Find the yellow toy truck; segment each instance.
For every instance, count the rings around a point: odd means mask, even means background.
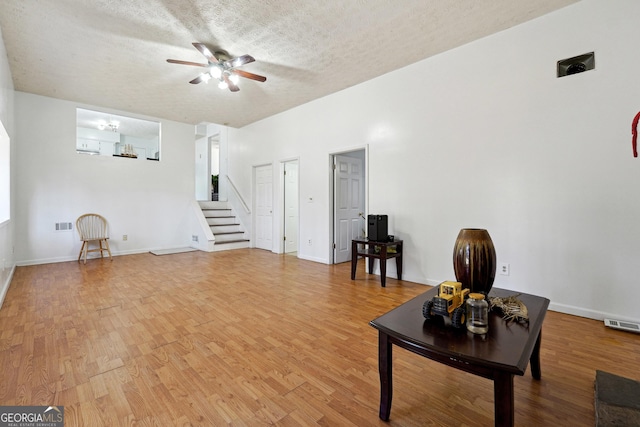
[[[449,318],[453,327],[459,329],[465,327],[465,313],[466,315],[465,303],[471,290],[462,288],[461,282],[446,281],[439,284],[439,294],[431,299],[424,302],[423,307],[423,315],[426,320],[431,320],[438,316],[445,318]]]

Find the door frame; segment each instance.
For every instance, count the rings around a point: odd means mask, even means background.
[[[300,250],[300,174],[300,157],[294,157],[286,159],[280,161],[279,180],[279,197],[281,208],[279,214],[279,222],[280,224],[278,244],[276,250],[280,254],[285,253],[285,246],[284,242],[285,232],[286,210],[285,183],[284,172],[286,163],[297,162],[298,168],[297,186],[298,200],[298,204],[297,208],[298,212],[298,243],[297,241],[298,253]]]
[[[194,143],[195,150],[194,167],[194,197],[196,200],[211,201],[211,173],[212,167],[211,162],[212,140],[216,140],[219,147],[219,157],[218,168],[220,177],[225,177],[227,172],[226,163],[226,155],[227,127],[206,122],[196,125],[196,133]],[[219,179],[219,200],[226,200],[226,183],[226,179]]]
[[[369,182],[368,178],[369,174],[369,144],[364,145],[352,147],[342,150],[329,153],[329,202],[329,229],[330,231],[328,239],[328,256],[329,264],[335,264],[335,252],[334,248],[335,240],[336,218],[335,193],[335,174],[333,168],[336,155],[347,155],[354,152],[364,151],[364,165],[363,169],[364,191],[364,211],[365,219],[369,209]]]

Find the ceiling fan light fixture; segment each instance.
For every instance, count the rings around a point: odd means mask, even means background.
[[[218,79],[222,76],[222,72],[219,66],[215,66],[215,65],[211,67],[210,70],[209,75],[210,73],[211,77]]]
[[[118,129],[120,124],[118,121],[111,121],[107,122],[104,120],[100,120],[97,125],[98,130],[104,130],[108,128],[114,132],[117,132]]]
[[[179,64],[206,68],[205,72],[190,81],[190,84],[198,84],[203,82],[207,83],[211,79],[216,79],[219,81],[218,86],[221,89],[228,89],[232,92],[239,92],[238,82],[240,77],[260,82],[264,82],[268,79],[266,77],[235,68],[254,62],[256,60],[250,55],[246,54],[232,59],[226,51],[217,51],[213,53],[202,43],[194,42],[193,45],[206,59],[208,63],[201,63],[172,59],[166,59],[170,63]]]

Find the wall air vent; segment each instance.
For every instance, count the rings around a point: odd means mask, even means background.
[[[595,59],[594,52],[589,53],[561,60],[557,62],[557,77],[562,77],[574,74],[582,73],[582,72],[594,69],[595,67]]]
[[[633,332],[640,333],[640,325],[637,323],[618,320],[610,319],[604,319],[604,325],[616,329]]]
[[[58,222],[60,223],[55,223],[55,230],[58,231],[71,231],[73,228],[73,226],[71,222]]]

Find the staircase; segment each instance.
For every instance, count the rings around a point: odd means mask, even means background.
[[[244,248],[249,248],[249,241],[246,237],[245,232],[233,213],[232,209],[227,202],[217,201],[200,201],[198,202],[206,220],[215,238],[214,251]]]

